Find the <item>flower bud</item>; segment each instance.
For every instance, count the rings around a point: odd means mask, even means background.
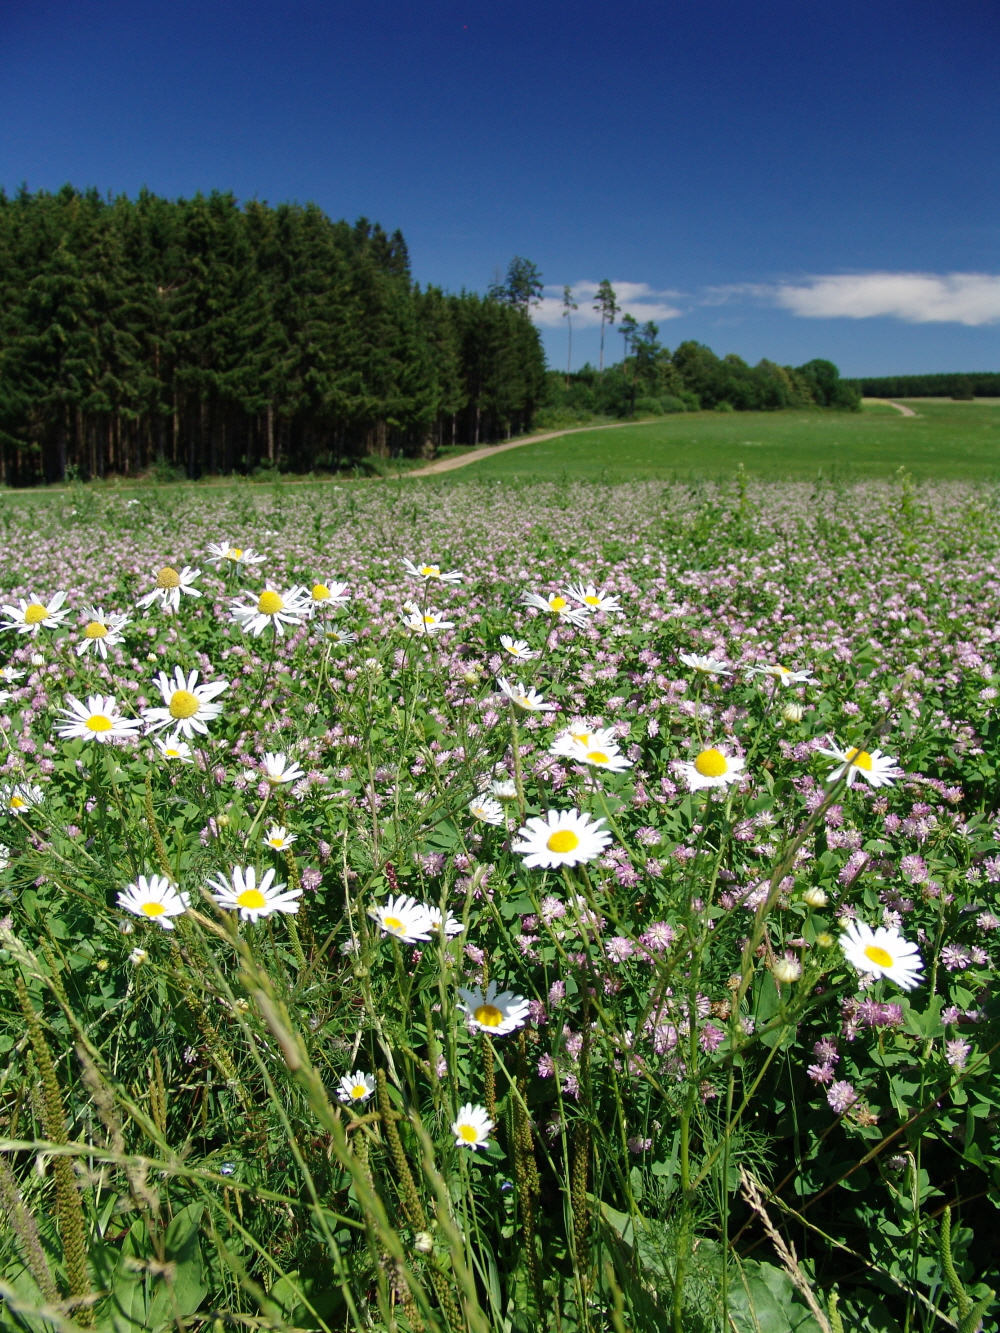
[[[793,723],[797,723],[801,721],[804,714],[804,710],[801,704],[790,702],[783,705],[781,711],[781,715],[784,720]]]
[[[828,895],[822,888],[816,887],[810,887],[803,892],[802,897],[803,902],[809,907],[818,909],[826,906],[828,899]]]
[[[422,1254],[430,1254],[433,1250],[433,1238],[429,1232],[425,1231],[421,1231],[416,1233],[413,1244],[416,1251]]]
[[[776,981],[787,984],[797,981],[800,977],[802,971],[801,964],[794,958],[783,957],[775,960],[771,968],[772,973]]]

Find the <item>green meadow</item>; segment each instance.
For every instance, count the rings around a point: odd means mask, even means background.
[[[476,478],[551,480],[564,476],[615,481],[729,473],[741,465],[748,473],[765,478],[811,478],[820,473],[845,479],[892,476],[902,466],[917,479],[1000,480],[1000,403],[911,400],[916,417],[904,417],[890,407],[872,404],[858,413],[820,412],[686,413],[621,428],[585,431],[502,452],[450,474],[456,481]]]

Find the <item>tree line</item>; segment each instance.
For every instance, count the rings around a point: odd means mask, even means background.
[[[970,400],[976,397],[1000,397],[1000,372],[980,372],[976,373],[944,373],[851,379],[845,382],[865,396],[889,398],[900,397],[949,397],[959,400]]]
[[[315,205],[240,203],[229,193],[171,201],[144,190],[135,200],[66,187],[55,193],[0,193],[0,482],[12,485],[153,472],[163,476],[333,468],[363,456],[429,455],[444,443],[487,443],[528,429],[546,390],[544,352],[529,312],[541,284],[535,266],[518,258],[485,295],[414,284],[404,238],[367,221],[333,221]]]

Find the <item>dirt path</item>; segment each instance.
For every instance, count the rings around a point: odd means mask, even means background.
[[[880,398],[864,398],[863,403],[880,404],[895,408],[903,417],[914,417],[919,416],[913,409],[906,405],[888,399]]]
[[[657,418],[651,421],[637,422],[632,421],[611,423],[605,425],[570,428],[539,434],[502,444],[487,446],[475,449],[466,454],[432,463],[424,467],[397,474],[392,479],[405,479],[433,475],[454,470],[488,457],[516,448],[573,434],[596,430],[655,424],[661,419]]]

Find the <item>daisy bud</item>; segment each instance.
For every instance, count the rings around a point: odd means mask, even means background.
[[[422,1254],[430,1254],[433,1250],[433,1238],[429,1232],[421,1231],[416,1233],[413,1244],[416,1251]]]
[[[793,723],[797,723],[801,721],[804,714],[804,710],[801,704],[790,702],[781,707],[781,715],[784,720]]]
[[[776,981],[786,984],[793,983],[799,979],[802,971],[800,962],[793,958],[780,958],[775,960],[771,970]]]
[[[828,932],[820,932],[816,938],[816,944],[822,948],[829,948],[833,946],[835,942],[834,936]]]
[[[802,893],[802,901],[809,907],[818,909],[824,907],[828,901],[828,895],[824,890],[818,887],[810,887]]]

